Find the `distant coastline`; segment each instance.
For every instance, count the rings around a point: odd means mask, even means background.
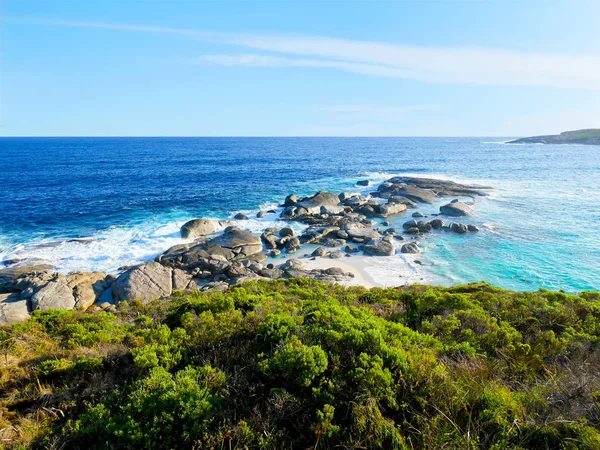
[[[509,144],[529,144],[533,143],[550,144],[572,144],[595,145],[600,145],[600,129],[581,129],[583,130],[568,131],[555,135],[536,136],[517,139],[506,142]]]

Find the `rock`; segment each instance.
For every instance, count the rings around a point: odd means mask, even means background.
[[[358,248],[350,246],[351,245],[346,245],[344,249],[345,252],[348,253],[356,253],[360,251]]]
[[[248,216],[242,213],[237,213],[234,217],[234,219],[239,220],[247,220],[249,219]]]
[[[344,230],[338,230],[337,232],[337,236],[339,239],[346,240],[349,238],[349,234]]]
[[[342,200],[344,205],[351,207],[356,207],[361,205],[365,203],[367,201],[358,196],[351,196],[353,197],[345,198]]]
[[[367,217],[374,217],[377,213],[375,209],[372,205],[365,204],[358,207],[354,210],[359,214],[361,214]]]
[[[444,221],[440,219],[435,219],[429,222],[432,228],[437,230],[441,229],[444,225]]]
[[[463,234],[467,232],[468,231],[468,227],[464,224],[457,224],[453,231],[457,232],[455,233]]]
[[[393,195],[395,196],[390,196],[388,199],[388,203],[398,203],[406,205],[409,208],[415,208],[417,207],[417,203],[403,196],[397,196]]]
[[[265,278],[276,279],[283,278],[284,274],[284,271],[282,270],[277,269],[273,268],[265,268],[259,271],[259,275],[265,277]]]
[[[411,242],[404,244],[401,248],[401,252],[404,253],[412,253],[410,254],[420,253],[420,248],[419,248],[417,243],[415,242]]]
[[[304,267],[301,261],[295,258],[290,258],[290,259],[286,261],[286,262],[279,266],[279,269],[284,271],[289,270],[304,270]]]
[[[417,221],[417,226],[420,232],[422,232],[426,233],[430,231],[431,231],[432,227],[431,224],[425,221],[419,221],[418,223]]]
[[[404,212],[407,210],[407,205],[400,203],[389,203],[384,205],[379,205],[378,209],[381,216],[386,217]]]
[[[469,206],[462,202],[457,200],[447,204],[440,207],[440,213],[447,216],[456,217],[465,216],[469,216],[473,214],[473,209]]]
[[[223,222],[218,221],[214,220],[204,219],[196,219],[189,221],[182,226],[180,230],[182,238],[187,239],[191,239],[211,234],[215,232],[223,226]]]
[[[306,198],[302,200],[301,204],[306,207],[323,206],[337,206],[340,202],[338,195],[325,191],[320,191],[311,197]]]
[[[320,207],[320,214],[337,215],[343,215],[345,212],[344,206],[338,206],[324,205]]]
[[[370,185],[370,181],[368,180],[361,180],[356,183],[359,186],[368,186]]]
[[[301,246],[300,240],[296,237],[294,237],[287,241],[285,245],[288,253],[294,252],[298,250]]]
[[[395,191],[399,187],[407,185],[430,191],[439,196],[484,196],[488,194],[484,191],[491,189],[490,187],[460,184],[452,181],[426,178],[406,177],[395,177],[387,181],[382,189]]]
[[[281,214],[281,217],[287,220],[296,220],[310,213],[308,209],[302,206],[289,206],[284,209]]]
[[[361,250],[366,254],[373,256],[392,256],[395,252],[395,248],[392,243],[381,240],[373,240],[368,243],[361,246]]]
[[[272,234],[265,235],[264,232],[261,238],[263,242],[264,242],[266,247],[269,249],[273,249],[277,248],[279,241],[279,240],[276,235]]]
[[[270,251],[269,254],[271,257],[276,257],[280,255],[281,253],[281,251],[277,249],[274,249]]]
[[[468,230],[469,231],[474,232],[478,232],[480,231],[478,227],[474,225],[470,224],[467,226]]]
[[[394,228],[389,228],[385,230],[384,229],[384,234],[394,235],[396,233],[396,229]]]
[[[174,290],[185,290],[191,281],[191,276],[180,270],[164,266],[156,262],[150,262],[136,267],[120,275],[112,285],[112,290],[113,298],[118,302],[138,299],[145,303],[163,297],[170,296]]]
[[[34,293],[31,299],[31,310],[37,310],[60,309],[69,310],[75,308],[75,298],[72,290],[68,283],[68,279],[60,275],[51,281]]]
[[[340,252],[333,252],[329,254],[329,257],[332,259],[338,259],[343,257],[344,255]]]
[[[281,237],[294,236],[294,231],[293,229],[289,227],[284,227],[286,228],[282,228],[279,232],[279,234]]]
[[[320,243],[323,240],[330,236],[337,236],[337,232],[339,231],[339,227],[309,227],[300,238],[301,243],[306,244]]]
[[[406,230],[405,231],[406,234],[418,234],[420,233],[420,229],[417,227],[412,227]]]
[[[267,214],[263,211],[259,211],[256,216],[256,218],[264,218],[266,215]]]
[[[412,228],[418,228],[417,222],[415,220],[411,220],[406,222],[402,225],[405,230]]]
[[[214,245],[218,245],[228,249],[237,250],[236,255],[241,253],[245,256],[249,256],[260,252],[262,249],[261,239],[257,236],[251,233],[235,227],[228,227],[221,236],[212,239],[209,243]]]
[[[97,301],[101,296],[105,289],[107,289],[114,278],[110,277],[107,279],[106,274],[102,273],[76,273],[66,277],[68,285],[72,290],[75,301],[75,309],[85,311]]]
[[[390,224],[390,222],[388,221],[383,221],[382,224],[384,226],[389,226]]]
[[[294,194],[289,194],[285,199],[283,205],[285,207],[294,206],[298,201],[298,199],[296,195]]]
[[[342,239],[334,239],[330,238],[332,239],[327,239],[323,244],[327,247],[331,247],[333,248],[340,247],[346,244],[346,241]]]
[[[433,191],[424,189],[412,185],[408,185],[399,189],[397,192],[403,196],[407,198],[416,202],[431,203],[438,197]]]
[[[11,293],[9,294],[0,294],[0,326],[5,326],[28,320],[30,316],[26,299],[22,299],[18,293]]]
[[[311,253],[311,256],[316,257],[321,257],[325,256],[327,252],[325,248],[321,247],[319,247]]]
[[[348,224],[344,224],[342,228],[348,235],[353,240],[357,238],[364,240],[366,238],[379,239],[380,235],[379,233],[371,228],[359,223],[350,223]]]
[[[412,214],[412,217],[419,218],[425,217],[425,215],[421,212],[416,212]]]

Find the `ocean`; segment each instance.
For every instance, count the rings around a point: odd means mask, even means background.
[[[366,272],[379,284],[390,286],[410,282],[449,284],[486,280],[501,287],[520,290],[557,289],[569,291],[600,290],[600,147],[575,145],[505,145],[506,138],[97,138],[0,138],[0,262],[17,258],[52,264],[58,271],[117,271],[120,267],[148,261],[171,246],[182,242],[178,229],[186,220],[199,217],[228,218],[241,211],[253,217],[259,209],[275,208],[290,192],[305,196],[320,190],[356,192],[374,190],[378,183],[397,174],[442,178],[494,187],[489,196],[475,200],[475,215],[467,220],[480,228],[481,232],[462,235],[444,232],[430,234],[422,241],[423,253],[415,257],[400,255],[384,258],[364,258]],[[255,232],[273,225],[277,217],[270,215],[240,223]],[[397,229],[410,217],[410,212],[390,220]],[[438,211],[439,203],[420,208],[426,215]],[[358,188],[357,180],[369,179],[375,186]]]

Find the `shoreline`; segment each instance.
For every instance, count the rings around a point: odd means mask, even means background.
[[[423,263],[415,258],[424,250],[419,245],[429,233],[449,233],[458,236],[480,231],[471,218],[476,207],[474,198],[487,195],[488,187],[461,184],[448,180],[395,176],[372,188],[370,180],[357,181],[354,192],[333,193],[322,190],[311,196],[300,198],[290,193],[279,206],[267,210],[261,209],[253,220],[241,211],[230,220],[194,219],[181,225],[179,242],[156,257],[153,261],[120,268],[116,273],[85,272],[75,271],[66,275],[44,266],[30,266],[32,261],[19,261],[0,272],[0,324],[10,324],[28,317],[32,311],[39,309],[113,310],[118,302],[140,300],[145,303],[157,298],[168,298],[175,291],[222,291],[248,280],[264,278],[271,279],[306,278],[338,283],[344,286],[384,287],[425,283],[425,274],[417,267]],[[78,246],[95,245],[92,240],[72,239],[68,244]],[[178,238],[171,233],[168,238]],[[257,227],[261,223],[270,226]]]

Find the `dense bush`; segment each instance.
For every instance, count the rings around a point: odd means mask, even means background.
[[[307,280],[249,282],[224,293],[176,293],[170,301],[122,304],[116,314],[63,311],[36,312],[29,321],[0,331],[1,366],[0,375],[1,441],[4,447],[87,448],[302,448],[600,449],[600,294],[591,292],[572,295],[561,292],[516,293],[482,283],[448,288],[423,286],[383,289],[348,288]]]

